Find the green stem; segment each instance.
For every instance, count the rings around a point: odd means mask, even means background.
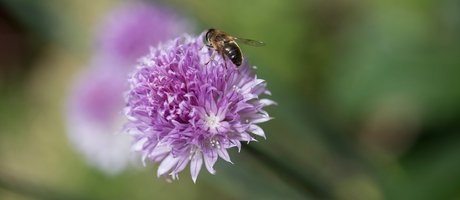
[[[259,160],[270,169],[283,180],[301,193],[309,197],[313,197],[316,199],[331,199],[330,193],[322,184],[318,184],[318,180],[313,180],[300,174],[294,169],[286,165],[267,154],[249,145],[242,143],[244,151],[250,153],[255,159]]]

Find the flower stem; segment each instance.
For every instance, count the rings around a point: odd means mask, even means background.
[[[281,179],[285,181],[289,185],[290,185],[301,193],[309,197],[312,197],[316,199],[331,199],[331,195],[329,189],[326,189],[325,184],[319,183],[319,180],[314,180],[314,178],[304,176],[299,173],[294,169],[285,164],[277,160],[271,156],[251,146],[243,143],[244,152],[248,152],[255,158],[260,161],[264,164],[277,175]]]

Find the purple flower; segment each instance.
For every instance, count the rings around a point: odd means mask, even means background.
[[[136,2],[129,2],[121,4],[107,16],[99,28],[97,40],[98,44],[91,65],[76,78],[67,100],[65,112],[69,139],[73,145],[84,157],[92,165],[111,175],[117,174],[133,163],[138,157],[131,155],[131,149],[130,136],[124,133],[118,133],[127,120],[120,112],[124,106],[123,93],[129,88],[126,83],[127,73],[131,71],[137,57],[147,52],[150,45],[157,45],[160,41],[174,38],[187,29],[183,21],[178,18],[174,13],[164,8],[152,4]]]
[[[186,30],[190,30],[189,22],[182,19],[168,8],[149,3],[132,1],[118,5],[112,12],[105,16],[97,30],[96,35],[96,50],[101,53],[112,57],[112,59],[133,61],[146,53],[151,45],[157,45],[159,42],[177,37]]]
[[[212,168],[219,156],[226,161],[231,162],[227,149],[234,147],[241,148],[241,141],[249,142],[255,140],[249,133],[265,137],[264,131],[257,124],[273,119],[261,108],[277,103],[267,99],[259,99],[260,94],[271,94],[265,88],[264,80],[257,78],[251,66],[245,61],[239,68],[239,73],[235,66],[227,58],[228,78],[225,82],[225,69],[223,59],[219,56],[214,56],[212,61],[208,65],[204,65],[210,58],[212,50],[204,49],[197,51],[203,44],[203,34],[197,38],[186,35],[151,49],[150,53],[140,59],[138,65],[129,81],[131,88],[125,97],[127,103],[124,112],[130,122],[125,126],[135,138],[133,149],[143,154],[144,165],[147,157],[154,162],[161,162],[158,169],[157,175],[172,175],[173,179],[178,178],[178,172],[182,171],[190,161],[190,166],[192,178],[195,183],[203,162],[211,175],[217,172]]]
[[[121,124],[126,122],[122,115],[119,114],[119,110],[123,107],[123,98],[120,97],[126,88],[123,80],[126,80],[126,76],[122,71],[112,70],[110,71],[105,68],[89,68],[80,74],[70,91],[67,103],[66,113],[67,131],[69,138],[73,145],[85,158],[91,165],[96,167],[109,175],[114,175],[120,172],[130,164],[134,164],[135,156],[130,155],[131,146],[129,141],[129,136],[125,134],[115,134],[119,131]]]

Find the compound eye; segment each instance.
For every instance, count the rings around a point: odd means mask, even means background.
[[[205,40],[209,42],[209,39],[211,35],[214,30],[215,29],[209,29],[206,34],[205,38],[207,39]]]

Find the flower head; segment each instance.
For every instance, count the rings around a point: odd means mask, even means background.
[[[265,89],[266,83],[262,80],[257,78],[251,66],[246,61],[239,67],[239,71],[227,58],[228,74],[225,82],[225,73],[224,60],[219,56],[214,56],[209,64],[204,65],[211,57],[211,51],[205,48],[198,51],[203,45],[203,34],[199,37],[183,36],[151,49],[150,54],[141,58],[129,82],[131,87],[125,98],[127,103],[124,112],[130,122],[126,125],[126,129],[133,130],[132,134],[135,138],[134,149],[143,154],[143,159],[149,158],[153,162],[161,162],[158,169],[157,175],[162,176],[172,175],[173,179],[178,178],[178,172],[182,171],[190,161],[190,166],[192,178],[195,183],[203,162],[210,173],[215,174],[213,167],[219,156],[226,161],[231,162],[227,149],[234,147],[241,148],[241,141],[249,142],[255,140],[249,133],[265,137],[264,131],[257,124],[273,119],[261,108],[276,103],[267,99],[257,99],[262,94],[271,94]]]
[[[105,16],[98,28],[96,34],[96,50],[100,52],[112,57],[111,59],[123,60],[134,60],[149,51],[149,45],[156,45],[161,41],[177,37],[184,31],[190,29],[189,22],[180,18],[176,13],[166,7],[144,2],[131,1],[120,4],[111,12]]]
[[[123,107],[123,100],[120,96],[125,88],[123,80],[127,79],[123,72],[114,70],[108,71],[107,68],[89,68],[79,75],[70,91],[67,103],[66,115],[68,135],[70,140],[75,148],[81,153],[90,164],[110,175],[114,175],[120,172],[130,164],[134,164],[134,158],[129,152],[131,147],[128,141],[129,137],[125,134],[116,134],[119,130],[122,123],[125,123],[125,119],[119,114],[119,110]]]

